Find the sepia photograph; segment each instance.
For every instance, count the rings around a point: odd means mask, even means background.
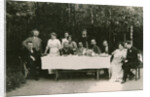
[[[6,96],[20,96],[43,95],[65,94],[82,93],[103,92],[124,91],[143,90],[143,7],[137,6],[128,6],[89,4],[67,3],[24,1],[5,0],[5,25],[6,23],[5,32],[6,55],[5,74],[5,90]]]

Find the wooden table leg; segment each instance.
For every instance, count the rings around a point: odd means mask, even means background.
[[[97,78],[96,76],[97,80],[99,80],[100,72],[100,70],[98,68],[96,72],[97,74],[96,73]]]
[[[55,80],[58,80],[59,74],[57,69],[56,72]]]
[[[109,78],[110,80],[111,74],[110,68],[108,70]]]
[[[140,79],[140,68],[138,68],[138,79]]]

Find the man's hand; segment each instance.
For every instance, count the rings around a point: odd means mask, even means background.
[[[35,58],[32,56],[29,57],[34,61],[35,61]]]
[[[129,62],[127,61],[129,60],[124,60],[125,63]]]

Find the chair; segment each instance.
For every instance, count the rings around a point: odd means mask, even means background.
[[[140,72],[141,74],[140,69],[144,67],[143,66],[142,62],[139,62],[139,65],[136,67],[131,69],[133,70],[131,71],[135,70],[135,80],[136,80],[140,79],[141,75],[140,76]]]
[[[22,71],[24,75],[25,79],[26,78],[28,74],[26,66],[21,57],[22,56],[17,57],[19,58],[20,63],[22,67]]]

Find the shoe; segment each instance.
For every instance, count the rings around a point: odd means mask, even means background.
[[[129,77],[129,80],[133,80],[135,76],[136,75],[133,75]]]
[[[122,83],[120,84],[123,84],[127,81],[124,80],[120,82]]]
[[[38,81],[39,79],[39,77],[35,77],[35,80]]]

